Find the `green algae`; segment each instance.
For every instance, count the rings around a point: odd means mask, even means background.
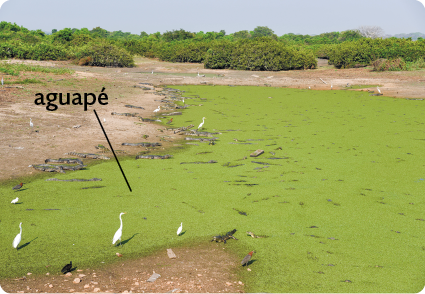
[[[70,260],[80,268],[113,262],[118,251],[128,258],[149,254],[158,249],[211,240],[212,236],[237,228],[238,241],[230,240],[225,246],[243,258],[250,250],[255,250],[250,272],[241,270],[240,274],[250,292],[419,292],[425,284],[423,258],[425,254],[423,234],[424,220],[425,155],[424,102],[372,96],[364,92],[340,91],[316,91],[265,87],[179,86],[184,92],[185,104],[191,105],[182,116],[174,116],[173,126],[199,125],[206,116],[203,131],[222,133],[214,146],[204,142],[166,152],[174,156],[164,160],[128,159],[120,161],[133,191],[129,190],[114,160],[76,172],[54,176],[61,179],[100,177],[102,182],[49,182],[35,179],[24,191],[13,192],[10,187],[0,189],[4,201],[0,204],[2,236],[0,244],[4,251],[0,258],[1,277],[21,276],[28,272],[43,274],[48,264],[50,273],[57,272]],[[113,234],[119,228],[119,212],[128,212],[123,217],[123,248],[111,248]],[[18,251],[12,249],[11,244],[23,221],[22,245],[31,242]],[[255,239],[246,235],[246,231],[271,237]],[[181,221],[186,232],[182,237],[175,236]],[[258,148],[266,151],[258,157],[248,156]],[[206,162],[211,160],[218,161],[212,164],[180,164],[184,162]],[[14,197],[20,197],[19,205],[9,204]],[[101,189],[81,189],[91,186],[106,186]]]

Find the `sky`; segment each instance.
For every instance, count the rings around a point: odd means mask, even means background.
[[[243,30],[252,30],[258,26],[268,26],[279,36],[289,33],[314,35],[327,32],[356,29],[362,26],[379,26],[389,35],[418,32],[425,33],[425,6],[416,0],[260,0],[216,0],[212,1],[198,0],[125,0],[116,1],[110,0],[9,0],[2,5],[0,11],[0,21],[12,22],[32,30],[40,29],[50,33],[52,29],[75,28],[86,28],[90,30],[98,26],[109,31],[120,31],[138,34],[144,30],[148,34],[182,29],[193,32],[224,31],[228,34]]]

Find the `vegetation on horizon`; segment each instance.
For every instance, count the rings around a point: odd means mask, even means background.
[[[88,29],[65,28],[59,31],[55,29],[49,35],[40,30],[31,31],[21,26],[3,21],[0,25],[0,58],[13,58],[39,60],[74,60],[75,64],[84,65],[126,67],[134,67],[133,54],[151,58],[157,58],[162,61],[204,63],[205,68],[227,68],[249,70],[273,70],[308,69],[317,67],[315,58],[326,58],[338,68],[349,68],[358,64],[369,65],[382,57],[391,60],[399,58],[406,64],[412,63],[424,56],[425,40],[420,38],[414,42],[411,38],[403,39],[392,38],[386,39],[378,38],[384,34],[379,27],[362,27],[358,30],[349,30],[341,32],[330,32],[314,36],[306,35],[286,34],[279,37],[267,26],[258,26],[252,31],[244,30],[227,35],[225,31],[215,32],[188,32],[183,29],[149,34],[143,31],[139,35],[120,31],[110,32],[99,27]],[[403,70],[415,68],[411,66],[391,67]]]

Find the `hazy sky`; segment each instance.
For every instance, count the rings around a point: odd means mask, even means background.
[[[181,29],[193,32],[204,31],[219,31],[223,29],[229,34],[242,30],[252,30],[257,26],[267,26],[275,31],[278,36],[288,33],[305,34],[319,34],[325,32],[351,30],[363,25],[379,26],[388,34],[420,32],[425,34],[425,6],[416,0],[297,0],[152,0],[148,1],[142,0],[137,1],[123,0],[117,1],[103,0],[9,0],[3,4],[0,10],[0,21],[12,22],[32,30],[39,29],[49,32],[53,29],[74,28],[81,28],[85,27],[89,29],[99,26],[109,31],[120,31],[138,34],[142,31],[149,33],[171,31]]]

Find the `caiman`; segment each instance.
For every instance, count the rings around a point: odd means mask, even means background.
[[[235,229],[231,231],[226,233],[225,235],[220,235],[214,236],[211,242],[215,241],[218,242],[222,242],[226,243],[227,240],[231,238],[238,240],[233,235],[237,230]]]

